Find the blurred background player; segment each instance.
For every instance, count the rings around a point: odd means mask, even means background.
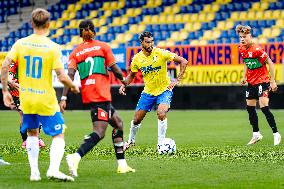
[[[273,92],[277,91],[277,85],[275,81],[275,71],[274,64],[269,57],[262,47],[252,42],[251,27],[247,26],[240,25],[236,26],[236,31],[239,36],[240,44],[239,51],[243,59],[244,65],[244,73],[243,78],[241,81],[241,85],[248,83],[246,93],[247,111],[249,115],[249,119],[253,129],[253,135],[248,145],[254,144],[259,141],[263,138],[259,130],[258,123],[258,117],[256,111],[256,103],[258,99],[259,105],[267,120],[273,132],[274,138],[274,145],[279,145],[281,140],[281,136],[278,132],[276,124],[274,117],[269,108],[269,91],[272,90]],[[269,68],[269,73],[265,65],[268,64]]]
[[[182,79],[188,63],[188,61],[182,57],[179,56],[166,50],[154,47],[154,41],[152,33],[146,31],[141,33],[139,38],[141,44],[142,50],[133,57],[131,64],[131,68],[130,72],[126,78],[125,83],[121,86],[119,90],[120,94],[126,95],[125,91],[125,87],[131,83],[137,74],[138,70],[141,70],[145,86],[143,91],[138,102],[133,120],[131,122],[130,132],[128,140],[125,144],[124,149],[128,149],[130,146],[135,144],[135,136],[137,131],[141,126],[141,122],[144,118],[148,111],[149,113],[155,104],[159,105],[157,109],[158,123],[158,145],[162,142],[166,135],[167,125],[167,120],[166,115],[169,109],[173,94],[172,90]],[[176,79],[171,82],[167,70],[167,62],[174,61],[180,64],[180,72]]]
[[[79,162],[83,156],[85,156],[100,140],[104,138],[108,123],[113,127],[112,138],[118,166],[117,173],[135,172],[135,170],[129,167],[126,162],[123,149],[123,123],[111,103],[110,80],[108,68],[112,70],[116,78],[117,78],[123,82],[123,77],[122,72],[116,64],[116,61],[111,49],[105,42],[94,40],[95,34],[94,24],[89,20],[84,20],[79,23],[80,37],[83,37],[83,43],[77,46],[72,52],[69,58],[68,74],[73,80],[76,70],[78,70],[80,76],[82,89],[82,99],[85,107],[91,110],[91,115],[93,126],[93,132],[85,137],[84,142],[78,149],[76,153],[67,155],[66,157],[70,172],[73,176],[77,176],[77,170]],[[62,113],[66,107],[66,103],[68,88],[65,87],[63,93],[60,104]]]
[[[18,72],[18,63],[16,62],[14,63],[12,63],[9,68],[9,73],[8,84],[11,95],[12,95],[15,106],[15,108],[18,112],[20,116],[20,132],[22,140],[22,148],[26,148],[27,130],[23,131],[21,131],[22,121],[22,115],[23,113],[20,107],[19,95],[19,91]],[[40,148],[44,147],[46,146],[42,139],[39,138],[39,144]],[[39,131],[40,133],[41,126],[39,127]]]
[[[20,86],[20,95],[21,107],[23,114],[23,123],[20,131],[28,130],[28,134],[26,146],[31,172],[30,181],[37,181],[41,180],[38,164],[39,149],[38,140],[38,131],[40,122],[45,133],[53,137],[50,149],[50,164],[46,175],[50,179],[56,179],[64,181],[75,181],[72,177],[66,175],[59,171],[60,164],[64,153],[65,142],[64,139],[64,130],[65,128],[64,121],[60,112],[55,92],[52,86],[52,70],[55,70],[58,78],[63,84],[69,86],[74,93],[79,93],[79,88],[75,86],[69,77],[65,74],[61,58],[61,50],[59,45],[51,41],[46,35],[48,34],[50,21],[50,13],[43,9],[38,8],[33,11],[31,15],[32,20],[33,34],[17,41],[7,55],[3,64],[1,75],[3,99],[5,106],[12,108],[15,107],[12,96],[9,92],[8,87],[8,80],[9,66],[13,63],[18,62],[18,75]]]

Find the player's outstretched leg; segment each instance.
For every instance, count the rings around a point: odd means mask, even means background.
[[[69,154],[66,156],[66,160],[68,165],[70,174],[75,177],[79,176],[78,175],[77,171],[78,167],[78,165],[82,157],[86,155],[89,151],[93,149],[93,148],[101,139],[101,137],[95,132],[85,136],[84,143],[78,148],[77,152],[73,154]],[[107,125],[106,123],[106,125],[105,128]]]

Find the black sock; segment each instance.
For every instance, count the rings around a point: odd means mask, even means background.
[[[21,136],[23,141],[26,141],[27,139],[27,132],[23,133],[20,131]]]
[[[85,136],[84,143],[78,148],[77,153],[82,157],[88,153],[101,139],[98,135],[98,134],[94,132],[92,133],[86,137]]]
[[[247,106],[247,111],[249,115],[249,119],[250,123],[251,124],[253,128],[253,132],[257,132],[259,131],[258,122],[258,117],[256,111],[255,106]]]
[[[278,132],[275,120],[273,115],[270,110],[268,106],[266,106],[262,108],[261,109],[265,116],[267,120],[267,121],[269,124],[273,132],[274,133]]]
[[[123,131],[117,130],[119,129],[113,129],[112,135],[113,145],[114,143],[114,148],[117,160],[121,159],[125,159],[123,148]],[[116,142],[116,140],[120,141],[121,142]]]

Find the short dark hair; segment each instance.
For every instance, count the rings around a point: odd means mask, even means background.
[[[140,42],[144,41],[144,37],[149,37],[147,38],[153,37],[153,34],[151,32],[145,31],[139,35],[139,38]]]
[[[84,20],[80,22],[79,27],[80,33],[80,37],[82,37],[83,30],[89,30],[93,32],[95,35],[96,31],[95,33],[95,28],[93,23],[92,21],[87,19],[88,20]]]

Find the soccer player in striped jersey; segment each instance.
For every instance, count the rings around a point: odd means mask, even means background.
[[[110,80],[108,69],[109,68],[113,71],[114,75],[123,82],[123,77],[122,72],[116,64],[116,61],[111,49],[107,43],[98,40],[94,40],[95,32],[94,24],[89,20],[84,20],[79,24],[80,36],[83,40],[83,43],[79,44],[72,52],[69,57],[68,74],[73,80],[76,71],[78,71],[80,76],[82,89],[82,98],[84,106],[90,110],[93,127],[93,132],[86,136],[83,143],[78,149],[76,153],[67,155],[66,159],[69,167],[70,173],[74,176],[78,175],[77,171],[79,162],[87,153],[95,147],[100,140],[104,138],[107,126],[109,124],[113,127],[112,138],[116,157],[118,165],[117,172],[120,173],[135,172],[135,170],[128,166],[124,156],[123,145],[123,123],[111,103]],[[60,104],[62,113],[66,107],[66,103],[68,88],[65,87],[63,93]]]
[[[248,145],[252,145],[259,141],[263,138],[259,130],[258,123],[258,117],[256,111],[256,104],[259,100],[259,105],[262,111],[266,118],[268,123],[272,130],[274,138],[274,145],[279,145],[281,140],[281,136],[278,131],[274,117],[270,110],[269,105],[269,93],[271,89],[273,92],[277,91],[277,85],[275,81],[275,71],[274,64],[262,47],[252,42],[251,27],[247,26],[239,25],[236,28],[236,32],[239,36],[240,43],[239,50],[244,63],[244,73],[243,77],[241,81],[241,85],[248,83],[246,91],[246,95],[247,111],[249,115],[249,120],[253,130],[253,135],[251,139],[248,143]],[[267,68],[268,63],[269,72]]]
[[[9,77],[8,84],[11,95],[12,95],[15,106],[15,108],[18,112],[20,116],[20,129],[22,125],[22,115],[23,113],[20,107],[19,95],[19,91],[18,72],[18,64],[17,62],[10,64],[9,73]],[[20,132],[22,139],[22,148],[26,148],[27,130],[23,131],[20,130]],[[42,139],[39,138],[39,144],[40,148],[45,147],[45,144]],[[40,128],[41,128],[40,126],[39,130],[40,132]]]
[[[52,70],[55,70],[58,78],[63,84],[69,86],[74,93],[80,93],[79,89],[65,73],[61,59],[62,53],[59,45],[53,42],[47,37],[50,23],[50,13],[43,9],[37,8],[31,13],[31,21],[34,32],[33,34],[17,41],[12,47],[6,57],[2,67],[1,75],[3,99],[5,106],[12,108],[15,107],[12,96],[8,89],[8,82],[9,66],[13,63],[18,62],[18,76],[20,87],[20,96],[21,108],[23,112],[23,121],[21,131],[28,130],[28,134],[26,146],[31,172],[30,181],[37,181],[41,180],[40,172],[38,166],[39,147],[38,142],[39,123],[41,123],[45,134],[52,136],[52,143],[50,149],[50,164],[46,176],[50,179],[54,179],[64,181],[74,181],[74,178],[70,177],[59,171],[61,161],[63,157],[65,144],[64,137],[64,132],[65,128],[64,121],[59,108],[55,92],[52,85]]]
[[[135,144],[135,138],[137,130],[141,127],[141,123],[147,113],[150,112],[154,105],[157,104],[158,106],[157,110],[158,122],[158,145],[163,141],[166,136],[167,124],[167,120],[166,115],[169,109],[172,98],[173,93],[173,89],[182,79],[186,69],[188,61],[182,57],[181,57],[176,54],[169,51],[154,47],[154,41],[152,33],[146,31],[140,34],[140,41],[142,48],[142,50],[134,56],[131,63],[130,72],[126,78],[125,83],[120,87],[119,91],[121,95],[126,95],[125,91],[125,87],[131,83],[139,70],[141,71],[145,85],[144,89],[137,104],[135,114],[133,119],[131,122],[129,138],[124,147],[125,150],[131,146]],[[171,82],[167,70],[167,61],[174,61],[180,64],[180,72],[176,79]]]

